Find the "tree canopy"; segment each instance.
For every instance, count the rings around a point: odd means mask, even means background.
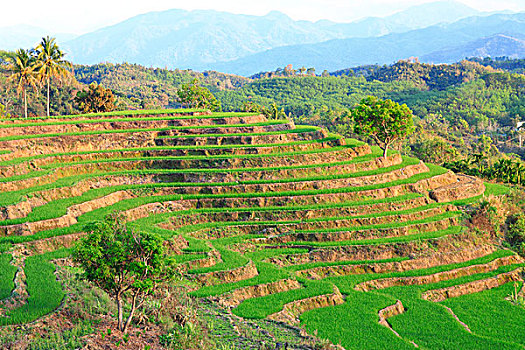
[[[7,80],[15,83],[17,93],[23,95],[24,105],[24,114],[26,118],[28,117],[27,106],[27,88],[32,86],[35,90],[38,83],[35,68],[36,58],[33,50],[17,49],[15,54],[9,57],[10,62],[8,68],[11,72],[11,76]]]
[[[89,85],[87,90],[77,92],[75,99],[75,101],[78,105],[79,109],[84,113],[93,113],[108,112],[112,111],[116,109],[115,101],[115,97],[111,89],[104,88],[103,86],[94,82]]]
[[[207,88],[200,86],[198,80],[194,79],[191,83],[187,84],[183,84],[177,92],[180,102],[184,105],[189,106],[193,108],[198,108],[209,109],[213,111],[221,111],[221,104],[215,97]]]
[[[121,215],[115,213],[106,217],[104,221],[94,223],[87,227],[89,234],[77,244],[73,253],[74,260],[84,269],[84,277],[116,299],[118,311],[118,329],[125,332],[132,320],[135,311],[156,288],[160,282],[166,281],[173,276],[174,268],[174,261],[167,257],[164,251],[163,239],[153,233],[135,232],[127,228]],[[127,300],[131,305],[130,312],[125,323],[123,318],[124,310],[124,304]]]
[[[414,130],[412,111],[405,105],[401,105],[391,100],[382,100],[373,96],[369,96],[361,101],[354,109],[352,113],[355,124],[354,131],[359,134],[372,137],[385,153],[383,155],[386,159],[388,149],[393,143],[411,134]]]
[[[40,43],[36,48],[37,54],[36,69],[41,79],[46,82],[47,88],[47,116],[50,117],[50,82],[52,78],[61,78],[69,75],[69,70],[72,66],[72,64],[64,59],[65,54],[60,50],[54,38],[47,37],[41,39]]]

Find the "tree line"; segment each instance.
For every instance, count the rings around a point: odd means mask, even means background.
[[[47,93],[46,106],[46,111],[48,118],[50,115],[50,85],[53,78],[60,79],[70,75],[72,64],[64,59],[65,54],[58,46],[54,38],[47,36],[33,49],[18,49],[8,60],[7,70],[11,73],[7,81],[12,82],[16,85],[16,91],[23,96],[24,106],[24,116],[28,118],[27,103],[27,89],[31,88],[36,90],[37,86],[45,85]]]

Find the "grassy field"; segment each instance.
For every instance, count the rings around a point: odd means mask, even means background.
[[[86,225],[118,210],[127,213],[130,228],[155,233],[167,240],[176,238],[184,243],[175,257],[184,274],[176,282],[192,285],[191,297],[229,300],[240,289],[249,287],[261,293],[236,302],[232,314],[251,320],[262,320],[282,310],[285,304],[340,292],[345,300],[340,305],[314,304],[296,312],[288,322],[348,349],[413,349],[415,344],[424,349],[524,349],[525,343],[522,328],[525,321],[525,310],[507,300],[514,287],[512,283],[436,303],[422,299],[424,291],[482,280],[525,265],[520,262],[433,283],[403,285],[364,292],[354,289],[360,283],[384,278],[428,276],[478,264],[486,264],[515,253],[500,247],[494,249],[492,238],[467,230],[463,207],[475,204],[486,196],[502,196],[512,190],[502,185],[488,183],[472,197],[459,194],[454,201],[438,203],[430,197],[430,190],[458,182],[445,168],[430,164],[423,167],[418,159],[402,156],[385,163],[380,148],[327,133],[315,126],[291,126],[275,131],[289,121],[262,121],[251,113],[219,113],[194,116],[199,110],[154,110],[30,119],[22,122],[8,119],[0,121],[3,149],[0,164],[0,185],[7,190],[0,193],[4,219],[0,224],[5,233],[0,242],[0,324],[25,324],[50,314],[68,299],[55,275],[56,259],[69,258],[70,246],[52,251],[62,244],[62,236],[84,232]],[[20,245],[37,243],[50,238],[49,252],[30,254],[22,267],[26,275],[28,298],[8,309],[1,300],[11,298],[17,266],[12,266]],[[403,313],[387,318],[392,330],[378,323],[378,311],[399,301],[406,307]],[[95,129],[99,123],[135,122],[130,129]],[[172,126],[172,120],[215,119],[204,125]],[[90,127],[79,132],[45,132],[64,126],[74,131],[77,124]],[[301,286],[282,290],[274,286],[285,280],[293,280]],[[32,227],[28,233],[10,234],[14,224]],[[256,274],[234,275],[248,266],[255,266]],[[444,306],[449,307],[473,332],[468,332]],[[11,128],[31,128],[31,133],[10,132]],[[212,275],[211,282],[205,285],[198,280]],[[120,192],[120,201],[105,197]],[[66,216],[77,221],[57,222]],[[246,127],[257,127],[257,132],[246,132]],[[315,275],[318,268],[331,273]],[[74,207],[83,209],[71,214]]]

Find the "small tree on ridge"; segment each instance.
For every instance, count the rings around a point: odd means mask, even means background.
[[[84,113],[93,113],[108,112],[112,111],[116,109],[115,100],[112,90],[105,88],[101,85],[94,82],[89,85],[87,90],[77,92],[75,99],[75,101],[78,105],[80,110]]]
[[[365,98],[356,106],[352,112],[355,124],[354,131],[359,134],[372,137],[383,151],[383,157],[386,158],[389,147],[395,142],[413,133],[414,129],[412,112],[405,104],[401,105],[391,100],[382,100],[374,96],[370,96]]]
[[[197,79],[193,79],[193,81],[189,84],[183,84],[177,92],[178,97],[181,103],[185,105],[189,106],[193,108],[202,108],[209,109],[212,111],[221,111],[221,104],[215,97],[207,88],[200,86]]]
[[[77,244],[73,253],[73,258],[84,270],[85,278],[106,292],[116,300],[118,312],[118,329],[125,332],[132,320],[136,309],[140,307],[147,296],[154,292],[160,282],[166,281],[172,277],[175,263],[164,254],[163,240],[159,236],[149,233],[137,232],[127,229],[122,216],[114,213],[101,222],[95,223],[86,228],[90,233]],[[127,301],[131,304],[131,310],[124,323],[124,305]]]

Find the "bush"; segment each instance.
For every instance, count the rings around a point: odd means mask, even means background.
[[[525,214],[521,213],[510,216],[507,221],[508,225],[507,236],[507,240],[515,250],[516,249],[521,255],[525,256]]]
[[[78,105],[79,109],[84,113],[93,113],[110,112],[116,110],[115,99],[112,90],[104,88],[103,86],[98,84],[94,82],[89,85],[88,90],[78,92],[76,98],[75,96],[75,101]]]

